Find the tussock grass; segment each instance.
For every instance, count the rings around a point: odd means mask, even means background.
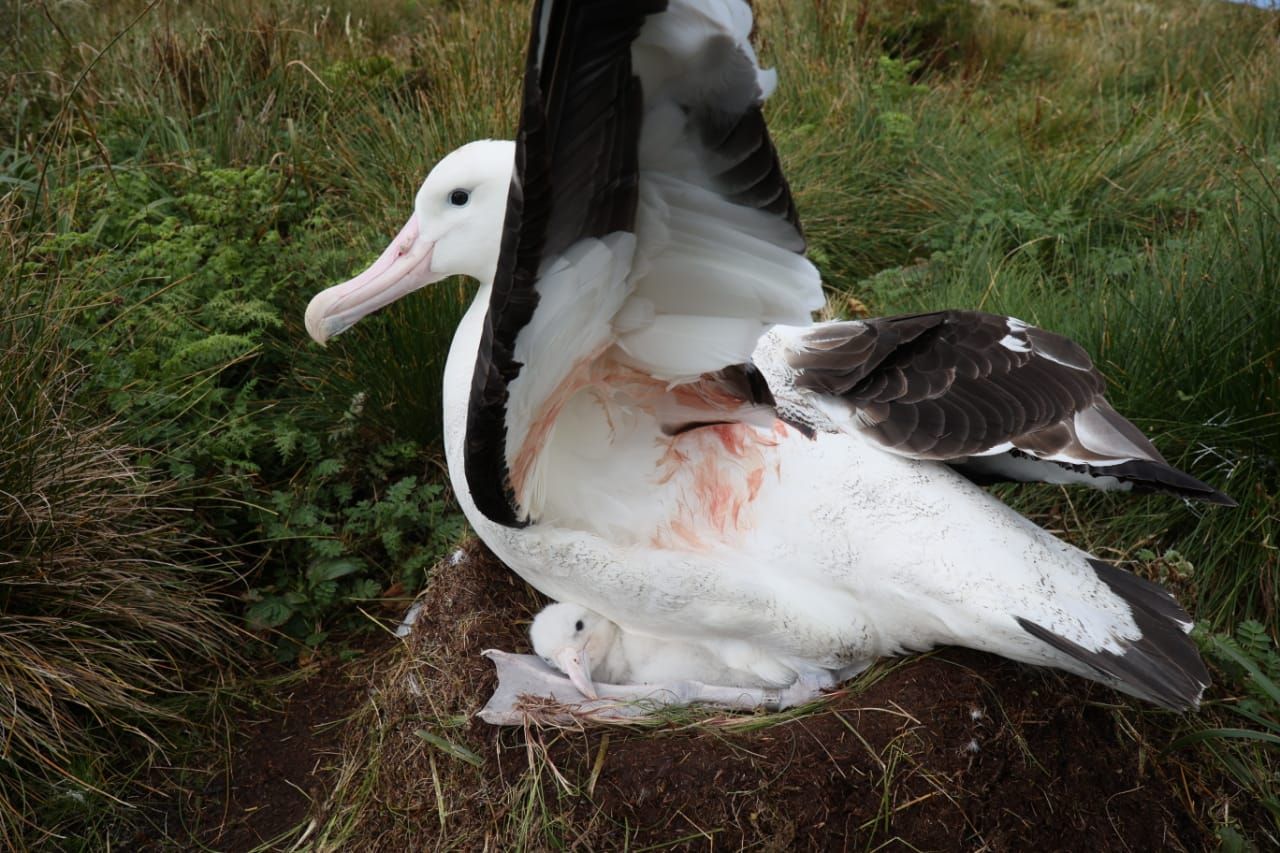
[[[213,593],[227,574],[210,548],[194,539],[175,508],[181,487],[138,465],[138,449],[125,443],[121,426],[93,413],[81,391],[87,369],[70,358],[58,335],[69,309],[62,292],[34,290],[21,262],[24,240],[11,229],[19,217],[12,195],[0,201],[0,216],[6,226],[0,242],[0,297],[10,309],[0,321],[0,707],[4,708],[3,749],[0,753],[0,846],[18,850],[36,844],[92,846],[115,832],[102,818],[133,795],[157,760],[184,746],[191,719],[203,717],[199,697],[234,660],[234,632]]]

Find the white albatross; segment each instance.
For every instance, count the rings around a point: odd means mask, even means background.
[[[1168,592],[1054,537],[987,494],[974,481],[1034,479],[1156,491],[1230,504],[1222,493],[1167,465],[1147,439],[1105,402],[1101,377],[1084,351],[1069,340],[1010,318],[960,311],[810,325],[824,298],[761,108],[776,79],[755,60],[750,9],[742,0],[539,2],[534,10],[518,139],[469,143],[441,160],[422,184],[409,222],[369,270],[314,297],[306,313],[307,330],[322,343],[377,308],[449,274],[473,276],[481,285],[452,342],[443,380],[445,449],[456,497],[480,538],[520,576],[551,598],[584,606],[636,635],[692,644],[757,684],[786,685],[908,651],[953,643],[1075,673],[1170,708],[1195,707],[1209,678],[1187,633],[1193,622]]]

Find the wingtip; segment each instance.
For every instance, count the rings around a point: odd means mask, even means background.
[[[1116,475],[1133,483],[1136,490],[1169,494],[1191,500],[1227,507],[1235,507],[1239,504],[1225,493],[1189,474],[1164,462],[1135,459],[1119,465],[1095,468],[1096,472]]]
[[[1194,646],[1183,634],[1184,648],[1169,645],[1169,635],[1159,639],[1145,635],[1136,641],[1126,641],[1119,652],[1093,651],[1036,623],[1021,617],[1015,617],[1020,628],[1085,667],[1081,669],[1058,665],[1063,668],[1102,682],[1120,691],[1137,697],[1167,710],[1186,713],[1198,709],[1204,692],[1211,682],[1197,655],[1194,663],[1188,664],[1185,657]]]
[[[1199,488],[1182,486],[1181,496],[1189,500],[1195,500],[1205,503],[1228,508],[1238,507],[1238,502],[1225,493],[1182,472],[1179,472]]]
[[[1228,508],[1235,508],[1239,506],[1238,502],[1228,495],[1221,491],[1210,487],[1209,492],[1201,498],[1204,502]]]
[[[1179,469],[1166,465],[1167,470],[1178,477],[1176,487],[1184,497],[1210,504],[1232,508],[1238,506],[1237,501],[1218,489]]]

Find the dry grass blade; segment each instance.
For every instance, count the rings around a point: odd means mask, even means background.
[[[182,719],[182,698],[199,685],[210,660],[232,660],[229,644],[234,634],[210,592],[217,561],[194,542],[172,509],[176,487],[137,467],[137,450],[120,442],[118,428],[82,407],[76,398],[82,373],[65,355],[58,336],[59,311],[32,310],[0,319],[0,707],[5,708],[4,761],[0,766],[0,845],[14,848],[53,837],[93,812],[92,802],[108,802],[126,793],[121,781],[141,774],[170,743],[170,735]],[[21,240],[8,230],[8,276],[0,284],[0,295],[7,304],[38,308],[17,272]]]

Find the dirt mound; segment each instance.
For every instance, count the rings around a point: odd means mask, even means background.
[[[215,773],[199,793],[205,801],[192,810],[189,842],[207,845],[209,849],[232,851],[250,850],[274,841],[292,839],[316,802],[323,801],[329,785],[331,757],[337,753],[342,740],[341,719],[357,707],[362,696],[336,667],[303,677],[289,688],[281,711],[263,710],[259,718],[244,723],[224,773]]]
[[[1085,849],[1090,850],[1202,849],[1209,842],[1194,794],[1184,789],[1179,760],[1144,742],[1148,719],[1162,719],[1098,686],[958,649],[877,667],[817,709],[776,715],[711,717],[693,713],[649,727],[495,729],[472,718],[494,687],[493,667],[478,655],[486,647],[527,651],[526,624],[542,601],[477,545],[451,565],[437,568],[408,648],[386,656],[368,712],[352,722],[343,776],[327,806],[325,844],[390,849],[574,846],[589,849],[672,844],[693,847],[791,849],[873,847],[894,840],[927,850]]]

